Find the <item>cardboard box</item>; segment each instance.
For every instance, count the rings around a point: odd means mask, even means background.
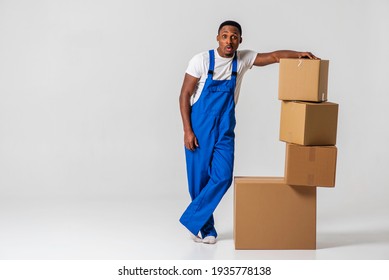
[[[234,235],[235,249],[247,249],[252,250],[257,249],[270,250],[279,249],[283,250],[288,249],[316,249],[316,188],[309,188],[302,186],[290,186],[285,183],[283,177],[235,177],[234,186]]]
[[[285,182],[289,185],[312,186],[331,187],[335,187],[336,164],[337,156],[337,148],[334,146],[304,146],[286,143],[285,176]]]
[[[322,102],[327,100],[328,70],[329,64],[328,60],[295,59],[294,59],[281,59],[279,69],[279,100],[296,100],[305,101]]]
[[[303,145],[330,145],[332,146],[336,144],[338,109],[338,104],[329,102],[316,103],[310,102],[300,102],[282,101],[281,109],[280,132],[280,140],[286,142]]]

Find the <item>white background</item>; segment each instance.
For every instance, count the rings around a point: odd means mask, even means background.
[[[230,1],[183,1],[175,0],[157,1],[81,0],[55,1],[0,0],[0,201],[67,198],[119,197],[130,200],[144,197],[157,200],[175,198],[178,203],[176,221],[190,199],[187,192],[181,118],[179,113],[178,98],[187,63],[194,54],[216,47],[217,28],[223,20],[232,19],[241,23],[243,30],[243,42],[239,48],[267,52],[279,49],[310,51],[321,58],[330,60],[328,99],[339,104],[337,181],[335,189],[318,189],[318,221],[351,222],[367,229],[372,221],[387,222],[380,230],[388,234],[389,203],[388,162],[389,155],[388,94],[389,32],[389,2],[385,0],[359,1],[334,0],[324,1]],[[278,84],[278,64],[250,70],[244,78],[237,110],[235,175],[262,176],[283,176],[285,143],[278,141],[280,102],[277,98]],[[224,201],[230,204],[232,194],[231,189]]]

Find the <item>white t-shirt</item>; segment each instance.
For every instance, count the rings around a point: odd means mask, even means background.
[[[192,76],[200,79],[198,83],[195,91],[191,98],[191,105],[193,105],[199,98],[203,89],[205,82],[207,78],[209,67],[209,52],[207,51],[196,55],[191,59],[187,68],[186,73]],[[241,83],[244,75],[247,70],[252,68],[254,62],[257,55],[257,52],[250,50],[237,51],[238,71],[234,99],[236,105],[238,100],[240,91]],[[232,63],[233,57],[229,58],[224,58],[219,55],[217,49],[214,50],[215,56],[215,64],[213,78],[215,80],[226,80],[231,78],[232,67]]]

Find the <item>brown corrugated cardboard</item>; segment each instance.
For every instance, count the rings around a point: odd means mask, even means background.
[[[280,132],[280,140],[286,142],[303,145],[335,145],[336,142],[338,111],[338,104],[329,102],[314,103],[312,102],[302,102],[282,101],[281,109]]]
[[[281,100],[295,100],[306,101],[321,102],[327,100],[327,94],[328,74],[329,60],[295,59],[281,59],[279,69],[279,94],[278,98]]]
[[[331,187],[335,187],[336,164],[337,156],[337,148],[334,146],[304,146],[287,143],[286,146],[285,173],[285,180],[286,184],[291,185],[312,186]]]
[[[257,249],[269,250],[278,249],[316,249],[316,188],[309,188],[302,186],[290,186],[285,184],[284,178],[276,177],[234,177],[234,233],[235,249],[248,249],[252,250]]]

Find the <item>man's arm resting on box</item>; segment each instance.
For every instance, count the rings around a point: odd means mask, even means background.
[[[264,66],[275,63],[279,63],[280,59],[285,58],[300,58],[319,59],[317,57],[310,52],[301,52],[289,50],[278,50],[280,51],[276,51],[267,53],[258,53],[254,62],[255,67],[256,66]]]

